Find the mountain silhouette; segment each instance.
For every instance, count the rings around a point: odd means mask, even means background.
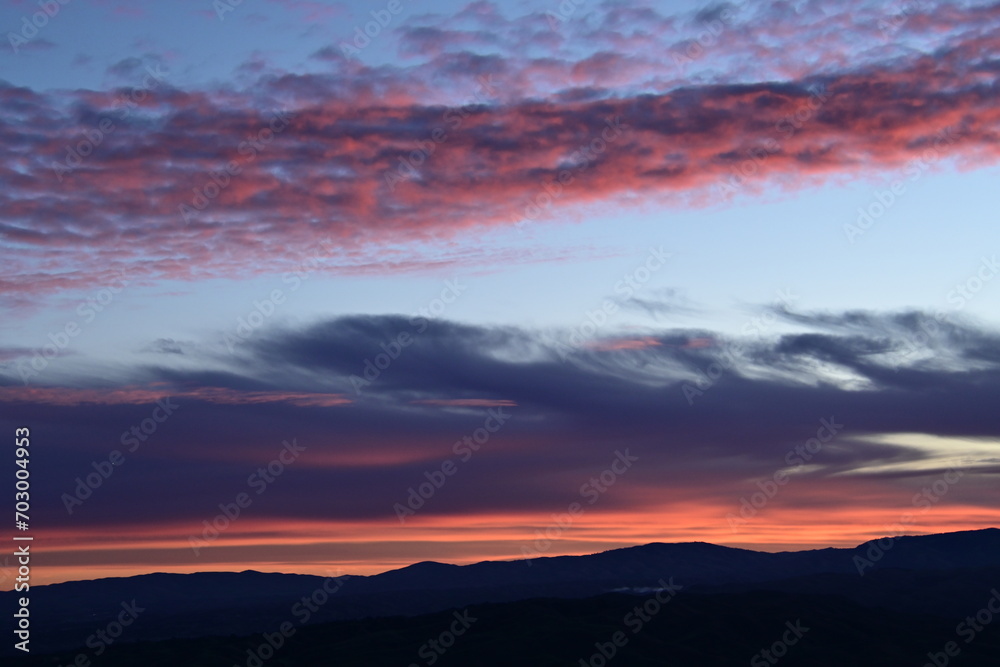
[[[31,588],[33,654],[86,649],[87,638],[116,618],[125,603],[133,602],[143,610],[107,655],[126,651],[128,643],[203,639],[207,643],[272,631],[289,621],[308,638],[311,626],[364,627],[376,633],[394,623],[421,628],[428,618],[473,605],[486,606],[490,614],[506,614],[511,609],[532,609],[530,600],[548,600],[570,617],[596,604],[598,609],[613,610],[619,601],[648,596],[670,584],[682,587],[683,605],[739,604],[722,616],[745,618],[757,607],[753,600],[780,600],[843,617],[837,622],[869,617],[906,626],[904,616],[919,616],[914,627],[938,628],[926,636],[952,636],[956,621],[981,609],[1000,582],[1000,528],[873,540],[853,548],[771,553],[701,543],[655,543],[582,556],[565,556],[457,565],[423,562],[376,575],[333,578],[249,571],[184,574],[155,574],[62,583]],[[9,608],[14,608],[13,591],[0,594]],[[786,612],[790,619],[797,605]]]

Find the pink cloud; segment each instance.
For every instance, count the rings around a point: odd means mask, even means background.
[[[645,349],[651,347],[657,347],[663,345],[660,341],[651,337],[642,337],[638,338],[625,338],[611,339],[593,342],[587,346],[591,349],[602,351],[633,350]]]
[[[127,110],[112,92],[82,91],[43,94],[24,88],[0,87],[0,107],[11,119],[5,140],[29,142],[28,150],[0,155],[5,187],[0,194],[0,238],[18,248],[0,270],[0,296],[14,306],[34,295],[99,287],[109,269],[126,268],[141,283],[288,271],[324,243],[333,250],[319,271],[347,273],[380,270],[386,245],[459,243],[473,231],[552,219],[563,210],[612,205],[627,199],[676,206],[701,206],[737,191],[752,194],[768,185],[794,189],[829,179],[903,167],[916,159],[935,169],[952,158],[966,164],[993,164],[998,156],[995,128],[1000,116],[987,63],[1000,46],[998,33],[976,27],[1000,20],[996,12],[941,10],[926,18],[954,31],[939,57],[916,54],[866,66],[810,73],[810,62],[798,59],[800,80],[782,83],[675,85],[681,74],[626,47],[632,34],[613,21],[601,29],[622,41],[621,49],[572,58],[505,58],[450,52],[409,69],[375,68],[331,55],[329,74],[265,74],[248,90],[181,90],[162,83]],[[465,260],[415,253],[392,264],[391,271],[412,271]],[[729,41],[719,41],[717,55],[738,55],[749,24],[733,24]],[[808,28],[827,36],[847,18],[840,14],[818,20]],[[460,31],[462,21],[497,20],[484,5],[444,28]],[[87,121],[51,121],[73,104],[88,109]],[[101,118],[115,125],[94,147],[87,144]],[[269,128],[279,110],[289,111],[287,124]],[[448,94],[432,83],[444,77],[454,82]],[[52,260],[54,249],[65,250],[58,266]],[[899,29],[925,30],[916,20]],[[285,2],[302,12],[310,3]]]
[[[446,407],[512,407],[517,405],[515,401],[500,399],[481,399],[469,398],[467,399],[423,399],[410,401],[411,404],[428,405]]]

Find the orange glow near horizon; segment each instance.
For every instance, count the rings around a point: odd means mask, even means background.
[[[822,509],[822,521],[817,521],[816,510],[777,508],[749,520],[735,532],[724,517],[733,508],[674,503],[671,507],[639,512],[586,511],[560,530],[553,515],[530,513],[413,517],[404,527],[395,519],[365,522],[242,520],[194,553],[190,543],[192,525],[121,526],[100,535],[91,530],[38,531],[36,564],[32,582],[38,585],[93,578],[131,576],[156,572],[180,573],[253,570],[333,576],[342,574],[371,575],[426,560],[458,564],[548,556],[580,555],[655,542],[708,542],[724,546],[765,551],[803,550],[830,547],[850,547],[886,535],[940,533],[996,527],[997,514],[985,507],[942,504],[923,514],[910,507]],[[13,568],[5,567],[0,578],[3,590],[12,589]],[[907,512],[913,512],[912,519],[902,519]]]

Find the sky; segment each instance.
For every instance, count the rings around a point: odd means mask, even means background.
[[[978,2],[484,2],[316,2],[307,0],[9,1],[0,10],[0,429],[30,429],[31,519],[39,583],[147,573],[234,570],[370,574],[426,560],[455,563],[588,553],[643,543],[697,541],[771,551],[853,545],[874,537],[998,526],[1000,455],[1000,274],[996,197],[1000,132],[1000,3]],[[13,588],[10,561],[0,563],[0,587]],[[16,460],[3,462],[13,486]]]

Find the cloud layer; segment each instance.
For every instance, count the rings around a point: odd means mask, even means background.
[[[447,239],[470,240],[469,230],[550,219],[573,207],[614,205],[626,201],[695,206],[766,187],[798,188],[807,183],[888,168],[930,169],[946,158],[970,165],[996,162],[998,7],[930,3],[896,16],[865,2],[834,10],[808,2],[789,13],[787,3],[724,6],[692,16],[663,17],[654,11],[612,7],[563,21],[537,14],[507,20],[487,3],[475,3],[455,17],[426,17],[398,28],[401,48],[413,58],[408,66],[370,66],[332,46],[314,55],[322,70],[312,73],[276,73],[260,63],[251,86],[184,89],[158,61],[127,64],[134,85],[111,91],[42,91],[0,83],[0,184],[0,236],[9,252],[0,275],[0,293],[9,305],[24,305],[35,295],[103,286],[123,269],[144,283],[291,270],[311,258],[323,272],[363,271],[386,261],[403,271],[442,261],[435,251],[399,251],[400,246]]]
[[[710,331],[662,330],[628,344],[615,333],[573,348],[559,332],[478,326],[387,316],[341,317],[298,328],[267,328],[233,355],[188,347],[151,354],[152,361],[100,388],[82,379],[74,385],[0,391],[0,420],[6,428],[31,423],[38,523],[44,527],[53,574],[86,571],[90,564],[134,568],[210,569],[241,561],[300,571],[335,561],[369,571],[427,557],[449,560],[517,557],[574,502],[582,503],[587,513],[552,542],[551,553],[577,552],[640,542],[696,539],[773,548],[858,541],[902,524],[910,532],[994,525],[998,452],[998,333],[967,323],[940,322],[923,313],[807,313],[778,310],[775,316],[802,328],[802,333],[731,338]],[[254,500],[230,528],[195,554],[189,543],[242,491]],[[740,515],[741,507],[780,472],[788,476],[777,494],[752,515]],[[79,504],[79,482],[112,469]],[[303,448],[296,459],[277,465],[289,441]],[[627,470],[608,474],[619,454],[636,459]],[[252,478],[270,469],[273,478],[258,496]],[[938,490],[949,469],[963,472],[958,482]],[[406,347],[391,347],[403,331],[414,337]],[[275,561],[281,546],[298,546]],[[410,501],[422,484],[427,498]],[[79,540],[86,532],[89,546],[80,553]]]

